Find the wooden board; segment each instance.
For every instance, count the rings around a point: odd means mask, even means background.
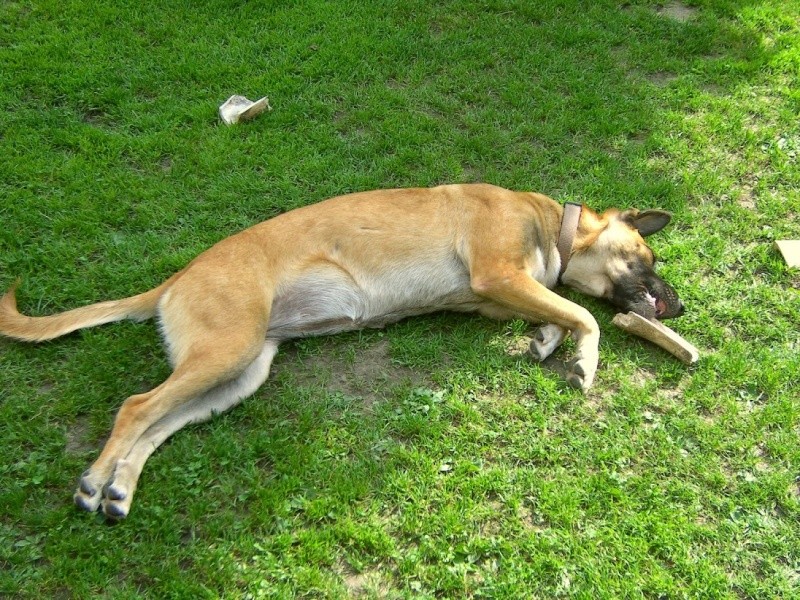
[[[774,243],[783,256],[788,266],[793,267],[800,267],[800,240],[779,240]]]

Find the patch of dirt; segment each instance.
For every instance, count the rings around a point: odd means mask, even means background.
[[[647,132],[638,132],[628,136],[628,142],[635,145],[643,145],[647,140],[649,136]]]
[[[522,337],[515,338],[508,342],[506,349],[506,353],[510,356],[520,356],[528,354],[531,341],[532,341],[532,337],[528,336],[520,336]]]
[[[727,93],[724,87],[717,84],[711,83],[706,84],[702,85],[702,89],[709,94],[716,96],[723,96]]]
[[[652,370],[648,369],[640,368],[636,368],[633,373],[631,377],[631,381],[635,386],[639,388],[643,388],[655,379],[655,374]]]
[[[56,588],[52,593],[53,600],[67,600],[71,599],[75,597],[71,589],[65,586]]]
[[[584,405],[588,411],[593,421],[597,425],[605,421],[607,415],[608,397],[612,397],[614,394],[603,395],[599,395],[592,391],[585,396]]]
[[[462,165],[463,181],[467,183],[481,182],[485,180],[485,176],[483,170],[479,167],[466,164]]]
[[[37,392],[42,395],[47,395],[51,393],[55,388],[55,384],[51,381],[45,381],[41,382],[43,383],[38,387]]]
[[[697,13],[697,9],[689,6],[681,2],[674,1],[656,9],[657,14],[682,23],[688,22],[695,17]]]
[[[88,416],[79,416],[66,433],[67,440],[65,446],[65,452],[68,454],[83,454],[96,449],[96,445],[93,441],[90,432],[90,425]]]
[[[381,598],[389,597],[390,588],[381,573],[377,568],[370,569],[359,573],[352,572],[349,568],[345,568],[342,577],[342,582],[347,590],[349,598],[358,598],[376,595]]]
[[[548,530],[550,528],[540,515],[536,514],[532,508],[523,502],[518,509],[518,515],[522,523],[526,530],[538,533],[542,533]]]
[[[665,406],[673,406],[676,404],[683,402],[684,395],[690,381],[690,377],[684,377],[673,388],[663,387],[659,387],[656,393],[658,398],[664,402]]]
[[[362,350],[357,351],[354,359],[348,359],[345,353],[346,349],[332,341],[326,349],[319,354],[291,364],[285,362],[279,366],[282,371],[288,371],[295,382],[301,386],[321,386],[329,393],[340,393],[348,397],[362,398],[366,410],[386,395],[386,390],[402,386],[419,387],[430,387],[430,383],[424,374],[398,364],[392,360],[389,340],[383,339]]]
[[[87,107],[83,112],[82,118],[85,123],[91,124],[95,125],[104,123],[106,116],[104,112],[100,108],[94,107]]]
[[[759,176],[755,174],[746,178],[741,187],[739,195],[736,200],[741,207],[751,211],[756,209],[756,201],[757,197],[755,189],[759,181]]]
[[[556,357],[554,353],[539,363],[544,368],[554,373],[565,383],[570,371],[570,365],[566,362]]]
[[[752,189],[746,186],[742,190],[737,200],[738,205],[748,210],[755,210],[756,206],[755,201],[755,197],[754,193]]]
[[[665,87],[673,81],[677,79],[677,75],[673,73],[665,71],[659,71],[648,75],[647,74],[646,78],[649,82],[658,87]]]
[[[665,87],[677,78],[677,74],[666,71],[658,71],[650,74],[642,72],[640,69],[630,63],[626,49],[622,47],[616,47],[611,50],[611,55],[616,61],[620,69],[624,71],[628,77],[638,80],[643,79],[658,87]],[[642,132],[629,137],[629,141],[643,143],[648,137],[648,133]]]
[[[542,361],[536,361],[529,352],[530,344],[533,338],[527,334],[513,339],[508,342],[505,349],[507,354],[514,357],[526,356],[529,360],[554,373],[564,381],[569,373],[569,365],[563,360],[557,357],[560,347],[555,350],[552,354]]]

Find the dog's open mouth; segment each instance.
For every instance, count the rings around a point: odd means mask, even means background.
[[[668,312],[668,305],[664,300],[653,295],[652,292],[645,292],[645,298],[646,302],[651,306],[656,318],[660,318]]]
[[[662,281],[656,281],[654,285],[648,285],[642,282],[633,282],[627,285],[623,284],[616,288],[611,302],[626,311],[634,312],[648,319],[667,319],[679,316],[684,313],[684,307],[677,294],[673,289]]]
[[[647,318],[666,319],[677,317],[683,314],[684,310],[684,306],[672,288],[663,285],[663,289],[659,290],[650,289],[645,291],[638,301],[630,308],[634,311]]]

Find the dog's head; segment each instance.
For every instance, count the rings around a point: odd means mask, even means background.
[[[573,254],[561,279],[565,284],[591,296],[607,299],[624,311],[632,311],[645,317],[663,319],[680,316],[685,310],[675,290],[654,272],[655,256],[643,238],[663,229],[670,222],[671,214],[658,210],[639,211],[635,209],[621,211],[611,209],[599,216],[584,206],[573,248]]]

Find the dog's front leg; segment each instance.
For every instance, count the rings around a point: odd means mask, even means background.
[[[471,287],[475,293],[534,320],[547,323],[541,349],[548,354],[553,351],[569,330],[576,343],[576,352],[567,376],[568,384],[584,391],[591,387],[596,373],[599,357],[599,327],[593,316],[584,308],[556,294],[531,277],[523,270],[511,265],[491,265],[488,269],[473,268],[471,276]]]

